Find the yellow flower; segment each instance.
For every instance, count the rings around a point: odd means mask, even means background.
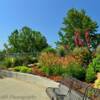
[[[100,79],[98,79],[96,80],[95,81],[94,87],[100,89]]]

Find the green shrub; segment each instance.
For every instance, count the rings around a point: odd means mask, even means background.
[[[0,61],[3,61],[4,59],[4,55],[0,55]]]
[[[76,59],[77,59],[77,56],[79,60],[80,58],[80,63],[84,66],[86,67],[88,65],[92,58],[92,55],[88,49],[89,48],[83,47],[78,47],[74,48],[73,52],[72,52]]]
[[[28,56],[20,56],[16,57],[16,66],[23,65],[27,66],[29,64],[37,62],[37,59],[34,57],[30,56],[26,55]]]
[[[22,66],[20,70],[20,72],[27,73],[28,68],[26,66]]]
[[[47,75],[49,76],[52,75],[63,75],[65,71],[65,69],[60,66],[51,66],[47,67],[42,67],[42,71]]]
[[[55,49],[51,47],[49,47],[45,48],[42,52],[51,53],[56,53],[56,50]]]
[[[91,67],[91,64],[90,64],[86,71],[86,81],[89,82],[94,82],[94,81],[96,78],[96,74],[93,67]]]
[[[92,63],[91,64],[90,63],[91,67],[93,67],[95,72],[100,72],[100,55],[97,56],[97,57],[93,59]]]
[[[21,67],[18,66],[14,68],[14,71],[20,72]]]
[[[52,69],[53,75],[63,75],[65,72],[65,68],[62,68],[62,66],[53,66]]]
[[[27,71],[27,73],[32,73],[32,69],[30,68],[28,68]]]
[[[57,54],[61,57],[65,57],[63,56],[67,55],[68,51],[62,46],[61,46],[57,48]]]
[[[13,57],[6,57],[4,61],[5,65],[7,68],[14,67],[16,62],[16,59]]]
[[[93,82],[94,81],[96,77],[96,73],[99,72],[100,72],[100,55],[97,55],[96,58],[93,59],[91,63],[90,63],[86,72],[86,81],[89,82]]]
[[[68,75],[66,76],[71,76],[76,78],[80,80],[84,80],[85,78],[85,69],[83,67],[82,68],[80,64],[76,63],[71,63],[67,65],[65,76]]]
[[[24,65],[27,66],[29,64],[37,62],[37,59],[34,57],[27,55],[28,56],[24,55],[26,56],[22,56],[10,57],[11,56],[5,57],[4,62],[5,66],[8,68],[16,66],[20,66]]]
[[[32,69],[25,66],[16,66],[14,69],[15,71],[20,72],[27,73],[31,73],[32,71]]]
[[[52,73],[52,68],[48,67],[44,66],[46,67],[43,67],[41,68],[44,73],[48,76],[52,75],[53,71]]]

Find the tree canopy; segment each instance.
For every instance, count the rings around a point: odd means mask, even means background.
[[[24,27],[20,30],[16,30],[13,32],[11,34],[8,39],[8,44],[5,44],[5,47],[8,52],[14,52],[17,53],[15,52],[20,53],[33,53],[40,52],[40,51],[48,46],[47,40],[46,39],[40,32],[32,30],[32,29],[28,27]]]
[[[97,30],[98,26],[96,22],[94,21],[87,15],[86,14],[85,10],[78,10],[73,8],[71,9],[70,9],[65,17],[64,16],[63,26],[60,31],[59,34],[60,39],[57,43],[57,44],[64,45],[64,46],[69,48],[72,49],[76,46],[89,46],[87,47],[91,46],[92,48],[92,43],[90,42],[94,42],[91,37],[91,35],[93,36]]]

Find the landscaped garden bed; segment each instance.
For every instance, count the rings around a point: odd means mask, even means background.
[[[100,90],[100,34],[94,34],[96,31],[98,26],[96,22],[94,21],[87,15],[86,14],[84,10],[70,9],[64,19],[63,25],[59,33],[58,34],[60,38],[56,43],[56,47],[52,48],[47,42],[45,37],[40,33],[42,32],[35,31],[27,27],[24,27],[20,30],[15,31],[9,36],[7,45],[6,43],[5,45],[5,49],[0,52],[0,68],[3,69],[12,71],[17,72],[32,74],[40,76],[46,77],[57,82],[64,80],[64,78],[68,77],[72,77],[74,82],[73,89],[74,89],[81,93],[89,86],[90,90],[87,94],[87,96],[91,96],[92,93],[94,97],[94,90]],[[77,90],[75,86],[77,86],[82,87]],[[68,80],[64,83],[68,85]],[[71,84],[71,81],[69,81],[69,84]]]
[[[22,58],[19,59],[19,57],[10,57],[4,58],[6,69],[9,70],[25,73],[28,73],[37,75],[49,78],[55,81],[60,81],[64,78],[63,77],[71,76],[76,78],[84,82],[86,82],[90,84],[94,87],[96,88],[100,88],[100,84],[99,80],[100,78],[100,74],[96,79],[96,75],[99,74],[100,70],[99,64],[100,56],[98,55],[94,56],[94,57],[90,64],[88,64],[88,67],[82,67],[82,63],[84,66],[84,57],[88,55],[89,55],[89,53],[87,49],[85,48],[75,48],[71,54],[69,54],[63,57],[61,57],[53,52],[49,51],[47,52],[46,50],[45,52],[43,51],[38,58],[38,60],[35,59],[35,62],[33,59],[33,64],[30,65],[32,66],[27,66],[30,64],[27,64],[32,62],[32,59],[33,58],[27,57],[27,59],[31,59],[31,60],[27,60],[27,62],[25,65],[25,56],[24,59]],[[75,50],[77,49],[77,51]],[[21,64],[22,62],[22,66]],[[19,63],[19,67],[18,65]]]

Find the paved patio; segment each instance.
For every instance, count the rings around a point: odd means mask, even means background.
[[[9,78],[2,78],[4,79],[0,78],[0,100],[50,100],[47,95],[45,91],[46,87],[38,86],[40,85],[28,83],[17,79]]]

